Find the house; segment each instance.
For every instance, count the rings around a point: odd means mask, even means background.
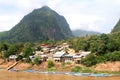
[[[36,57],[33,56],[29,56],[30,59],[34,59]]]
[[[73,58],[75,63],[80,64],[81,63],[81,59],[87,57],[85,56],[91,53],[92,52],[86,51],[88,52],[84,51],[80,51],[82,52],[80,54],[76,54]]]
[[[10,55],[9,58],[9,60],[16,60],[17,58],[17,56],[15,55]]]
[[[62,51],[60,52],[56,52],[53,56],[53,60],[55,61],[62,62],[62,57],[67,53]]]
[[[82,58],[81,54],[77,54],[73,56],[74,62],[78,64],[82,63],[81,62],[81,58]]]
[[[50,48],[45,47],[43,48],[42,49],[44,53],[49,53],[50,52]]]
[[[48,57],[47,55],[43,54],[41,55],[41,59],[43,62],[47,61]]]
[[[33,56],[37,57],[35,56],[40,56],[44,54],[44,52],[40,51],[35,51],[35,55]]]
[[[50,46],[47,44],[41,44],[41,48],[48,48]]]
[[[63,49],[62,45],[60,45],[56,47],[56,49],[62,51],[64,48]]]
[[[47,61],[48,57],[46,53],[45,55],[44,52],[40,51],[36,51],[34,56],[37,57],[39,56],[39,58],[40,56],[42,61]]]
[[[63,43],[62,46],[65,48],[69,48],[69,45],[67,43]]]
[[[36,58],[33,56],[29,56],[30,59],[33,63],[33,60]]]
[[[55,48],[51,48],[50,51],[50,53],[53,53],[57,50]]]
[[[41,51],[35,51],[35,54],[45,54]]]
[[[62,60],[66,63],[67,62],[71,62],[72,64],[73,60],[73,57],[76,55],[74,54],[65,54],[62,58]]]
[[[75,50],[71,48],[67,48],[67,52],[71,54],[75,54]]]
[[[47,60],[53,60],[53,56],[54,54],[53,53],[49,53],[48,55],[47,53]]]

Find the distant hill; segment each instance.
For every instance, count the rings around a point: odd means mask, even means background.
[[[88,35],[98,35],[102,33],[92,31],[80,30],[73,30],[72,32],[74,36],[79,37],[85,36]]]
[[[119,20],[111,32],[113,33],[116,32],[120,32],[120,18]]]
[[[4,41],[6,39],[8,32],[9,31],[2,31],[4,32],[0,32],[0,41]]]
[[[64,17],[60,15],[51,9],[47,6],[45,6],[43,7],[38,9],[34,9],[32,12],[25,16],[24,16],[22,20],[4,35],[0,35],[0,41],[6,41],[11,43],[18,42],[35,42],[43,40],[51,40],[49,39],[55,40],[59,40],[66,39],[72,37],[72,33],[71,29],[70,29],[68,24]]]

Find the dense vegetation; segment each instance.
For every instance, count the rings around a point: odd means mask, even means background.
[[[10,43],[25,42],[35,42],[45,40],[59,40],[66,39],[72,37],[72,33],[67,22],[64,17],[58,14],[54,11],[49,8],[50,7],[45,6],[43,7],[42,8],[33,10],[31,13],[25,16],[24,17],[20,22],[9,31],[3,34],[2,32],[0,35],[0,41],[5,41]]]
[[[89,36],[78,38],[72,39],[68,41],[72,48],[73,48],[78,52],[80,50],[90,51],[93,53],[87,56],[82,61],[83,64],[87,66],[91,66],[101,62],[112,61],[120,61],[119,56],[120,58],[120,44],[119,40],[120,42],[120,38],[119,35],[120,37],[120,32],[116,32],[116,33],[109,34],[105,34],[97,35]]]
[[[29,60],[29,56],[35,54],[33,52],[32,45],[34,45],[30,43],[20,44],[9,44],[2,42],[0,42],[0,57],[6,59],[4,60],[8,60],[9,56],[12,55],[16,55],[19,57],[16,59],[17,61],[22,59],[25,58],[28,60]],[[22,52],[24,53],[21,53]]]
[[[99,35],[101,33],[92,31],[80,30],[73,30],[72,32],[75,37],[82,37],[88,35]]]

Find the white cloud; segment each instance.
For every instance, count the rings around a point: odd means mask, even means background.
[[[0,0],[0,20],[0,31],[7,30],[11,29],[11,28],[21,20],[23,16],[31,12],[33,9],[38,8],[39,8],[44,5],[48,5],[51,8],[56,11],[60,14],[64,16],[67,20],[72,30],[73,29],[82,29],[91,30],[108,33],[113,27],[116,23],[117,21],[120,17],[120,8],[119,10],[120,4],[120,0],[68,0],[70,1],[66,0]]]
[[[56,7],[58,3],[59,4],[62,0],[48,0],[47,3],[48,6],[52,7]]]

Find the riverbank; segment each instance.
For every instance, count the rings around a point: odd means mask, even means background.
[[[88,73],[111,73],[109,74],[113,73],[111,74],[115,73],[120,74],[120,62],[118,61],[115,62],[111,62],[101,63],[96,65],[92,67],[86,67],[80,64],[64,64],[64,65],[60,63],[56,62],[54,63],[54,67],[52,68],[48,68],[47,62],[45,62],[39,65],[34,65],[27,63],[22,62],[18,62],[16,66],[15,64],[14,68],[13,66],[12,69],[23,70],[32,70],[47,71],[51,71],[66,72],[72,72],[70,71],[75,72],[73,71],[77,69],[74,67],[78,66],[81,67],[80,71],[78,72],[82,72],[85,73],[83,72]],[[15,63],[17,62],[15,61],[4,62],[4,60],[2,59],[0,59],[0,68],[3,69],[7,69],[12,65]]]
[[[120,76],[115,76],[103,77],[99,77],[85,76],[78,76],[70,75],[56,74],[42,74],[36,73],[22,72],[13,72],[4,70],[0,70],[0,80],[64,80],[62,79],[67,80],[119,80],[120,78]]]

